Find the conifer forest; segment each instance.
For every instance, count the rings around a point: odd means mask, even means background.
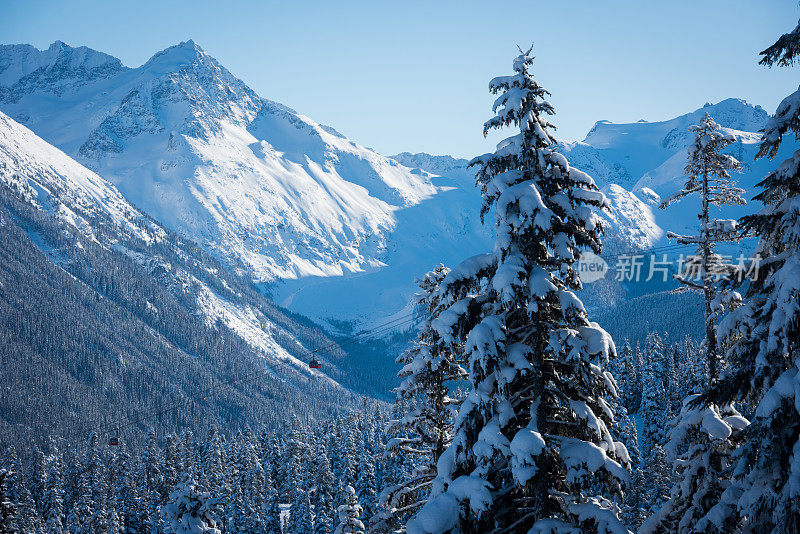
[[[0,12],[0,228],[0,533],[29,534],[706,534],[800,534],[800,88],[800,28],[797,2],[709,1],[707,5],[660,5],[613,0],[606,5],[525,3],[420,5],[290,4],[234,0],[227,6],[193,3],[118,5],[9,0]],[[151,54],[187,31],[196,37]],[[644,110],[658,120],[624,121]],[[341,125],[348,135],[305,114]],[[691,107],[696,94],[715,101]],[[303,111],[260,96],[268,93]],[[432,152],[391,152],[421,146]]]

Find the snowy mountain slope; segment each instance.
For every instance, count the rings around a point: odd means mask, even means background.
[[[608,253],[626,252],[632,248],[636,250],[647,249],[660,240],[664,234],[663,230],[656,224],[656,217],[651,206],[644,202],[634,194],[618,184],[611,183],[601,188],[610,206],[599,214],[602,220],[605,231],[604,250]]]
[[[160,52],[138,69],[120,68],[114,76],[90,80],[76,78],[74,70],[64,69],[54,89],[17,81],[9,85],[0,107],[13,116],[23,116],[31,129],[115,183],[128,199],[170,228],[204,245],[232,264],[241,266],[259,281],[315,275],[338,275],[380,265],[389,233],[396,223],[393,212],[435,194],[438,190],[428,180],[281,105],[260,98],[190,40]],[[17,48],[0,48],[0,57],[18,54]],[[44,67],[26,77],[44,77]],[[50,55],[55,45],[41,54]],[[63,48],[65,55],[76,49]]]
[[[767,159],[754,161],[760,139],[760,132],[768,117],[758,105],[754,107],[741,100],[728,99],[715,105],[709,105],[692,113],[665,123],[652,123],[652,132],[648,132],[646,137],[652,139],[667,130],[667,126],[679,121],[680,127],[699,119],[702,113],[708,112],[719,122],[723,129],[734,136],[736,141],[727,151],[743,163],[743,172],[737,176],[739,186],[746,191],[745,197],[749,202],[757,191],[756,184],[774,168],[774,162]],[[645,202],[651,197],[665,197],[680,189],[685,181],[683,169],[686,163],[686,151],[689,141],[688,132],[679,134],[680,129],[676,127],[667,131],[658,143],[658,148],[650,148],[650,164],[654,165],[643,172],[631,186],[631,190]],[[679,233],[695,232],[698,224],[696,217],[700,203],[699,199],[690,197],[664,210],[655,209],[656,223],[662,228]],[[713,207],[713,216],[720,218],[738,218],[757,209],[756,205]],[[789,146],[783,146],[776,158],[787,158],[797,147],[796,143]],[[664,146],[670,149],[656,158],[652,157],[653,153],[664,150]],[[648,149],[642,149],[643,160],[648,159]],[[618,125],[619,132],[624,133],[623,125]]]
[[[401,319],[412,312],[411,300],[418,288],[414,282],[415,278],[424,274],[441,262],[452,266],[464,258],[484,251],[491,247],[491,225],[481,225],[478,215],[480,208],[480,197],[472,187],[465,187],[457,181],[442,177],[429,177],[441,189],[436,196],[395,212],[395,225],[386,245],[385,264],[377,268],[338,277],[315,277],[298,280],[287,280],[273,285],[278,303],[300,313],[323,320],[334,326],[340,321],[352,321],[363,327],[384,323],[392,319]],[[408,324],[402,323],[399,328],[408,328]]]
[[[746,190],[745,198],[750,199],[756,192],[755,184],[775,165],[768,160],[753,161],[760,138],[759,132],[765,124],[769,114],[759,106],[753,106],[742,100],[730,98],[713,105],[709,104],[692,112],[667,121],[615,124],[604,121],[597,122],[583,142],[565,143],[562,148],[572,164],[593,175],[600,186],[617,184],[651,207],[655,226],[662,230],[648,244],[659,246],[666,243],[665,230],[681,233],[693,232],[696,228],[699,199],[688,198],[666,210],[658,210],[658,201],[680,189],[683,185],[686,154],[691,138],[688,127],[698,122],[707,111],[726,131],[734,135],[736,141],[727,152],[738,158],[743,164],[743,172],[738,176],[739,186]],[[716,209],[713,215],[722,218],[737,218],[752,211],[755,207],[745,205]],[[787,157],[795,147],[783,147],[778,157]]]
[[[91,269],[94,256],[77,260],[90,251],[85,250],[87,240],[103,254],[112,256],[118,261],[132,260],[145,275],[155,280],[182,302],[186,311],[213,329],[223,325],[279,376],[292,382],[323,381],[345,393],[333,380],[308,369],[305,356],[308,346],[314,347],[331,343],[321,333],[295,323],[240,280],[232,276],[192,245],[176,237],[131,205],[113,185],[39,138],[29,130],[0,112],[0,186],[17,200],[52,218],[67,240],[54,245],[34,230],[28,232],[34,244],[69,272],[78,261]],[[145,316],[159,316],[160,310],[151,301],[140,302]],[[326,371],[333,376],[342,375],[336,366],[326,362]],[[109,280],[114,285],[121,281]]]
[[[466,159],[456,158],[450,156],[432,155],[425,153],[418,153],[412,154],[408,152],[404,152],[391,156],[391,158],[403,165],[410,168],[423,170],[432,174],[440,176],[446,176],[461,181],[466,185],[475,187],[475,170],[467,168],[468,161]]]
[[[728,99],[670,120],[652,123],[644,121],[628,124],[614,124],[607,121],[599,121],[582,142],[564,142],[559,148],[569,159],[570,164],[590,174],[607,197],[610,207],[599,214],[604,222],[604,254],[613,274],[622,256],[655,247],[673,259],[692,252],[692,246],[673,246],[666,237],[667,231],[687,234],[697,232],[699,200],[689,197],[665,210],[658,208],[661,199],[680,189],[685,181],[684,172],[687,149],[691,139],[688,127],[701,119],[704,113],[709,112],[737,141],[727,150],[745,164],[738,185],[746,190],[745,198],[750,199],[757,193],[756,185],[774,166],[774,161],[765,160],[753,161],[760,138],[759,130],[763,128],[769,115],[762,109],[738,99]],[[618,283],[611,277],[604,284],[592,284],[585,287],[584,301],[591,307],[606,308],[630,298],[670,289],[672,283]],[[466,167],[467,161],[445,157],[404,153],[397,156],[398,160],[410,167],[417,166],[432,172],[441,172],[467,179],[470,173]],[[712,216],[719,218],[737,218],[758,209],[757,205],[712,208]],[[728,244],[720,247],[720,252],[736,258],[739,253],[747,253],[751,244],[747,239],[740,243]],[[799,144],[783,145],[775,160],[787,159]],[[644,265],[644,278],[648,277],[648,266]]]
[[[615,183],[611,183],[602,187],[603,181],[599,181],[611,207],[599,214],[605,225],[604,250],[616,252],[623,250],[648,248],[662,237],[663,232],[656,224],[652,208],[632,193]],[[423,153],[416,154],[402,153],[392,157],[409,167],[423,169],[428,172],[441,174],[452,178],[460,184],[461,189],[472,189],[475,195],[479,194],[474,184],[474,171],[467,168],[468,161],[447,156],[434,156]],[[475,211],[471,216],[476,218],[480,208],[480,200],[475,203]],[[491,227],[491,220],[487,218],[488,232]]]
[[[91,238],[95,240],[93,229],[79,213],[85,213],[110,222],[118,232],[136,237],[147,242],[165,238],[164,231],[146,218],[137,210],[112,186],[104,180],[5,115],[0,111],[0,178],[6,185],[15,189],[28,201],[40,208],[64,220]]]
[[[753,106],[742,100],[730,98],[715,104],[707,104],[701,108],[670,120],[658,122],[612,123],[608,121],[598,121],[587,135],[583,142],[565,143],[563,151],[577,167],[593,171],[596,182],[601,186],[610,183],[616,183],[630,190],[644,174],[662,164],[677,153],[686,150],[691,140],[688,127],[699,122],[705,112],[709,112],[721,126],[745,132],[758,132],[766,122],[768,113],[759,106]]]
[[[41,51],[30,45],[2,45],[3,51],[0,55],[0,86],[7,88],[15,86],[17,95],[39,89],[57,95],[67,92],[87,82],[115,75],[125,69],[117,58],[83,47],[72,48],[60,41],[56,41],[47,50]],[[5,98],[14,98],[10,92]]]
[[[408,168],[351,141],[335,131],[274,102],[262,99],[190,40],[162,51],[138,68],[119,67],[113,75],[83,79],[76,68],[56,68],[50,65],[71,64],[57,55],[75,56],[75,49],[56,43],[32,62],[30,48],[0,47],[1,64],[15,65],[4,72],[0,109],[22,119],[32,130],[111,181],[130,201],[173,231],[196,242],[245,276],[268,284],[275,297],[295,310],[321,320],[374,320],[379,303],[394,313],[403,309],[415,289],[412,279],[440,262],[437,251],[452,251],[453,261],[489,244],[488,233],[464,215],[475,212],[480,200],[471,185]],[[6,72],[21,72],[25,62],[27,75],[15,78]],[[458,236],[471,236],[466,245],[453,239]],[[96,51],[92,65],[107,56]],[[53,81],[50,87],[38,81],[45,78]]]
[[[112,181],[128,200],[168,228],[193,241],[244,276],[263,284],[279,303],[329,325],[354,322],[363,326],[404,314],[415,287],[412,280],[441,261],[452,262],[490,247],[491,226],[481,226],[477,219],[480,199],[465,161],[446,156],[402,153],[388,159],[284,106],[261,98],[191,41],[161,51],[139,68],[127,68],[106,54],[56,43],[44,52],[25,45],[0,46],[0,108],[90,168]],[[665,230],[687,231],[696,223],[691,200],[664,211],[657,209],[657,200],[676,189],[682,178],[682,161],[690,138],[686,129],[707,111],[740,138],[731,150],[742,160],[751,162],[757,136],[767,117],[765,110],[733,98],[667,121],[620,124],[599,121],[582,142],[563,143],[561,148],[573,165],[591,174],[612,203],[606,219],[606,253],[616,254],[665,244]],[[769,161],[749,165],[741,183],[748,191],[769,165]],[[735,217],[749,208],[731,210]]]

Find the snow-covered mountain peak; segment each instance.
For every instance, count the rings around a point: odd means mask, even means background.
[[[715,104],[708,104],[689,113],[664,121],[653,122],[615,123],[598,120],[582,142],[562,143],[563,150],[573,164],[592,175],[600,186],[615,183],[632,190],[643,176],[670,160],[683,158],[692,138],[688,128],[699,121],[707,111],[723,128],[736,136],[738,142],[734,150],[740,150],[741,144],[752,144],[758,141],[758,132],[766,123],[768,115],[762,107],[752,105],[741,99],[729,98]]]
[[[770,115],[759,105],[752,105],[743,99],[735,98],[728,98],[716,104],[708,104],[688,115],[695,119],[700,119],[705,112],[709,112],[719,124],[723,126],[734,130],[750,132],[756,132],[762,129]]]
[[[240,123],[252,121],[262,104],[261,99],[245,84],[226,69],[214,58],[205,53],[194,41],[190,40],[175,45],[157,53],[143,65],[136,70],[143,89],[150,90],[151,96],[159,101],[159,104],[174,108],[181,104],[186,105],[191,116],[188,120],[216,119]],[[212,129],[217,129],[207,120],[202,126]],[[179,115],[175,119],[188,119]]]
[[[401,221],[399,211],[432,199],[442,188],[432,182],[432,176],[409,169],[280,104],[263,99],[193,42],[188,40],[157,53],[141,67],[121,70],[112,78],[87,80],[67,98],[55,98],[33,87],[12,99],[0,99],[0,108],[102,176],[112,181],[131,201],[171,229],[203,245],[214,254],[258,281],[339,275],[381,267],[391,252],[390,235]]]
[[[252,90],[190,40],[168,48],[156,54],[143,65],[119,77],[113,88],[114,99],[105,106],[109,113],[93,129],[79,147],[78,152],[91,167],[99,169],[107,159],[143,144],[162,153],[165,157],[163,163],[167,168],[186,163],[186,157],[172,157],[180,152],[179,146],[189,151],[189,146],[182,136],[207,140],[221,133],[225,123],[245,126],[254,119],[263,102]],[[97,86],[96,99],[101,103],[110,92]]]
[[[0,86],[8,88],[5,95],[0,94],[0,100],[10,100],[33,90],[46,91],[61,94],[81,86],[88,81],[113,76],[126,69],[119,59],[84,46],[73,47],[61,41],[56,41],[43,51],[29,45],[0,45]]]
[[[137,69],[154,77],[171,74],[175,74],[186,69],[204,70],[213,73],[223,71],[228,74],[226,69],[214,58],[209,55],[191,39],[166,48],[155,54],[144,64]]]
[[[707,111],[721,126],[740,131],[755,132],[762,129],[768,118],[768,114],[760,105],[753,106],[742,99],[728,98],[716,104],[707,104],[694,111],[669,120],[652,122],[642,120],[632,123],[615,123],[605,120],[596,122],[585,138],[583,142],[598,149],[618,147],[624,144],[629,145],[633,143],[649,144],[660,138],[663,148],[673,148],[670,140],[678,131],[686,131],[689,126],[698,122]]]

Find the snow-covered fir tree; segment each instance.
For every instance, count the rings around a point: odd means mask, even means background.
[[[166,444],[164,449],[162,475],[163,482],[162,493],[166,495],[170,494],[179,481],[178,474],[181,469],[181,453],[177,435],[170,434],[165,437]]]
[[[621,517],[627,526],[632,527],[640,525],[644,518],[642,497],[643,489],[642,455],[639,448],[638,433],[633,419],[629,414],[628,406],[637,411],[641,403],[641,380],[642,370],[637,367],[637,362],[629,341],[626,338],[616,358],[611,361],[610,369],[617,380],[617,384],[620,395],[619,399],[614,399],[609,403],[614,414],[614,423],[611,431],[625,446],[632,471],[631,483],[626,491],[623,499]]]
[[[688,336],[673,346],[676,364],[675,370],[676,376],[676,386],[672,391],[674,397],[671,401],[671,406],[677,406],[673,413],[679,413],[686,397],[703,392],[708,384],[708,368],[706,356],[703,347]]]
[[[37,506],[41,507],[42,500],[46,478],[45,457],[43,452],[37,447],[33,450],[33,458],[31,459],[24,475],[26,481],[26,485],[33,499]]]
[[[622,504],[621,517],[628,527],[634,527],[640,525],[645,516],[643,511],[644,505],[642,500],[643,494],[643,483],[642,460],[638,442],[638,436],[634,421],[628,414],[625,407],[617,403],[612,403],[612,407],[615,417],[612,433],[624,444],[627,451],[632,472],[631,481],[624,495]]]
[[[163,496],[163,477],[161,469],[161,452],[157,442],[155,430],[150,427],[146,432],[144,449],[141,457],[142,481],[139,494],[146,518],[145,527],[152,532],[157,532],[161,523],[160,506]]]
[[[28,481],[25,476],[26,472],[31,473],[30,469],[23,469],[19,459],[13,449],[7,452],[9,456],[6,460],[4,468],[8,471],[7,481],[11,498],[11,502],[16,506],[17,511],[16,526],[19,531],[25,533],[29,532],[36,533],[41,531],[42,522],[40,515],[41,511],[28,487]]]
[[[639,442],[641,454],[644,462],[649,463],[655,447],[663,444],[667,427],[671,418],[667,393],[664,384],[664,378],[666,374],[664,363],[664,347],[662,339],[657,332],[650,332],[647,336],[644,363],[642,371],[642,396],[639,414],[642,419],[642,430]]]
[[[741,170],[741,163],[732,156],[721,152],[729,145],[735,142],[734,136],[724,131],[706,112],[699,124],[689,127],[694,134],[694,139],[688,150],[688,161],[684,170],[687,180],[682,189],[664,200],[661,205],[662,210],[687,196],[698,195],[701,201],[701,208],[698,214],[700,227],[698,235],[686,236],[668,232],[667,236],[681,244],[694,244],[698,246],[697,255],[685,261],[675,278],[684,285],[702,291],[705,303],[705,341],[710,381],[718,378],[719,362],[716,334],[716,323],[722,311],[718,298],[717,287],[720,277],[733,273],[733,267],[725,264],[722,258],[715,250],[716,244],[736,239],[738,235],[736,221],[728,219],[724,220],[711,218],[709,212],[710,206],[745,204],[744,190],[736,187],[730,173]]]
[[[196,478],[196,470],[197,466],[196,457],[196,446],[193,433],[189,430],[182,432],[180,445],[181,469],[184,476],[194,479]]]
[[[161,512],[164,519],[165,530],[169,534],[221,534],[221,530],[217,527],[219,510],[215,501],[208,492],[198,491],[195,482],[187,479],[177,485],[174,491],[170,494],[168,502],[162,507]]]
[[[212,426],[207,437],[202,453],[201,467],[203,476],[198,481],[204,488],[219,487],[224,483],[226,468],[224,457],[224,445],[218,428]],[[159,454],[157,447],[152,441],[148,433],[146,444],[148,453],[153,459],[145,458],[144,462],[148,472],[147,476],[151,491],[155,491],[160,486],[161,474],[152,467],[147,467],[160,464],[157,459]]]
[[[731,465],[731,456],[741,441],[740,430],[747,426],[747,421],[732,405],[699,405],[697,399],[709,380],[702,373],[707,367],[706,353],[687,340],[674,345],[667,353],[674,355],[670,362],[682,361],[681,370],[676,364],[671,374],[673,384],[668,401],[671,406],[679,398],[683,398],[683,405],[675,419],[669,422],[669,431],[664,449],[664,459],[673,469],[667,478],[666,466],[660,462],[661,450],[652,457],[643,476],[648,489],[646,501],[649,506],[648,511],[663,501],[662,507],[643,524],[641,533],[671,532],[689,533],[696,532],[712,532],[717,529],[709,522],[707,514],[728,486],[727,473]],[[668,480],[673,484],[668,497],[662,493]]]
[[[615,350],[610,335],[589,320],[576,292],[582,288],[574,265],[582,249],[599,253],[601,226],[592,209],[604,206],[604,198],[588,175],[569,166],[565,157],[558,153],[547,116],[555,113],[546,98],[549,93],[535,81],[529,70],[534,58],[528,50],[513,60],[514,75],[493,78],[489,90],[499,95],[494,105],[495,116],[485,124],[484,131],[512,126],[519,132],[499,143],[495,152],[472,160],[484,198],[483,213],[495,208],[495,252],[466,260],[445,277],[438,292],[445,307],[435,326],[443,340],[456,346],[462,343],[472,389],[456,416],[454,441],[441,457],[431,498],[408,524],[408,532],[568,531],[601,532],[628,532],[618,519],[618,507],[610,499],[619,494],[629,472],[624,467],[627,451],[610,434],[613,414],[604,397],[616,395],[613,377],[604,370]]]
[[[669,497],[671,484],[671,472],[666,453],[662,444],[657,442],[650,450],[647,456],[643,456],[640,468],[637,492],[637,498],[640,503],[642,516],[647,517],[655,513]]]
[[[63,522],[64,506],[63,471],[61,456],[56,452],[55,457],[50,467],[44,486],[44,491],[42,499],[42,506],[44,525],[46,534],[55,534],[63,532],[64,526]]]
[[[611,362],[610,369],[612,373],[617,381],[618,388],[620,395],[620,401],[628,413],[634,413],[638,411],[640,400],[641,402],[640,369],[638,369],[634,353],[629,341],[625,339],[620,350],[615,359]]]
[[[99,436],[95,433],[91,433],[87,450],[83,462],[84,470],[89,488],[88,500],[91,504],[90,531],[95,532],[105,532],[108,528],[108,512],[106,504],[106,498],[108,491],[105,465],[101,457],[99,442]]]
[[[748,422],[733,406],[699,406],[694,402],[699,396],[693,395],[686,398],[683,408],[669,434],[669,439],[665,449],[667,461],[673,463],[673,477],[676,481],[671,490],[669,498],[657,513],[650,517],[639,530],[640,534],[659,533],[672,533],[689,534],[699,532],[726,532],[726,529],[717,529],[707,516],[722,494],[731,485],[726,475],[731,463],[731,454],[738,444],[741,434],[734,434],[747,426]]]
[[[89,479],[81,464],[78,464],[78,477],[75,481],[74,500],[67,517],[67,529],[70,534],[79,534],[83,532],[88,532],[91,517],[93,512],[92,508],[91,493]]]
[[[352,486],[344,486],[343,504],[338,507],[339,523],[336,528],[335,534],[364,534],[365,530],[363,522],[360,519],[362,508],[358,501],[355,490]]]
[[[379,529],[397,530],[424,503],[436,474],[436,464],[452,440],[453,419],[459,400],[451,392],[452,383],[465,379],[466,374],[451,346],[444,342],[433,325],[442,310],[438,295],[439,286],[450,270],[441,264],[416,282],[420,288],[417,298],[417,309],[426,316],[417,337],[411,348],[403,353],[397,360],[403,366],[399,374],[402,381],[396,392],[396,405],[401,417],[391,423],[389,431],[393,436],[386,445],[387,457],[397,460],[400,455],[413,462],[414,468],[407,478],[400,481],[391,480],[381,493],[381,507],[375,520]]]
[[[140,497],[140,489],[138,485],[136,469],[129,454],[123,444],[119,453],[119,460],[122,466],[122,472],[119,478],[118,498],[121,508],[121,520],[130,533],[144,528],[146,512]]]
[[[754,198],[765,205],[760,211],[741,220],[744,229],[758,236],[756,252],[762,259],[757,277],[748,283],[743,304],[725,317],[719,327],[719,335],[730,347],[727,353],[730,367],[721,380],[704,398],[707,403],[721,405],[733,402],[745,402],[755,407],[751,423],[744,432],[745,442],[735,454],[736,464],[733,470],[733,482],[723,494],[713,511],[713,522],[717,527],[731,531],[742,529],[751,532],[800,532],[800,411],[800,307],[800,151],[796,151],[758,184],[762,191]],[[800,88],[784,99],[766,125],[757,157],[773,158],[777,153],[784,136],[800,137]],[[781,37],[774,45],[762,52],[762,64],[792,65],[800,51],[800,24],[794,31]]]
[[[292,534],[314,534],[314,527],[309,493],[306,489],[297,492],[295,499],[291,507],[291,526],[289,530]]]
[[[315,517],[314,530],[315,534],[332,534],[334,527],[334,513],[335,509],[334,496],[336,492],[336,480],[330,466],[330,462],[324,449],[320,446],[315,455],[315,466],[316,486],[314,494],[314,507]]]
[[[281,524],[280,510],[278,500],[278,493],[271,474],[272,470],[268,464],[264,472],[265,476],[264,480],[263,503],[261,508],[262,528],[263,532],[270,534],[280,534]],[[265,458],[267,453],[263,452]]]
[[[637,494],[636,499],[642,507],[642,514],[650,515],[667,498],[669,490],[669,470],[663,445],[670,418],[669,403],[664,380],[666,373],[664,344],[660,335],[656,332],[650,332],[647,336],[643,356],[642,381],[642,395],[639,413],[642,423],[642,427],[639,441],[640,453],[640,471],[635,489]]]
[[[366,518],[370,517],[374,511],[372,504],[376,502],[377,497],[376,478],[373,456],[366,454],[362,456],[359,468],[359,475],[356,486],[356,491],[360,502],[363,503],[363,516]]]
[[[18,532],[17,525],[17,521],[18,510],[16,505],[13,501],[9,486],[10,472],[6,469],[0,469],[0,532],[6,532],[12,534]]]
[[[633,420],[629,415],[625,407],[617,404],[614,407],[615,420],[613,426],[614,434],[625,446],[627,450],[629,459],[628,462],[632,465],[638,465],[640,462],[640,453],[638,441],[638,434]]]

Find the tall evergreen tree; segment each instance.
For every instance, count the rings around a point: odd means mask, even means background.
[[[193,479],[197,477],[196,464],[196,452],[194,438],[194,434],[189,430],[187,430],[182,433],[179,446],[180,454],[181,469],[185,477],[193,478]]]
[[[335,534],[364,534],[365,531],[363,523],[360,519],[362,509],[355,491],[351,485],[344,488],[343,503],[338,507],[339,523],[336,528]]]
[[[612,363],[611,370],[617,381],[621,402],[628,413],[635,413],[638,409],[638,402],[637,393],[638,371],[633,351],[629,341],[625,339],[617,357]]]
[[[48,534],[59,534],[63,533],[64,527],[64,500],[63,477],[63,466],[60,454],[56,452],[55,457],[50,467],[44,486],[42,501],[42,509],[45,531]]]
[[[314,524],[314,534],[332,534],[334,530],[334,519],[332,511],[332,496],[326,494],[316,498]]]
[[[179,473],[181,470],[181,453],[177,436],[173,434],[169,434],[165,438],[166,443],[163,456],[162,477],[163,482],[162,491],[163,495],[170,494],[179,481]]]
[[[34,447],[33,456],[29,466],[24,476],[28,488],[38,508],[41,508],[42,500],[47,473],[46,473],[44,453],[37,447]]]
[[[662,506],[669,497],[670,493],[671,475],[665,450],[661,443],[656,443],[650,450],[649,454],[643,457],[640,476],[640,485],[637,489],[638,495],[642,508],[643,517],[651,516]]]
[[[194,482],[189,480],[179,483],[170,495],[167,503],[161,509],[166,529],[168,534],[221,534],[221,530],[218,528],[219,512],[217,501],[211,497],[210,493],[198,491]]]
[[[681,400],[692,394],[700,393],[704,391],[708,383],[708,368],[707,361],[701,347],[693,340],[688,335],[680,343],[680,359],[684,364],[681,374],[680,387],[681,385],[680,396]]]
[[[84,470],[77,482],[75,493],[75,499],[67,518],[67,529],[70,534],[87,534],[91,532],[91,519],[93,514],[92,503],[92,495],[89,474]]]
[[[628,457],[626,461],[632,465],[639,465],[641,458],[638,441],[638,434],[633,420],[628,414],[624,406],[615,405],[614,410],[615,418],[613,427],[615,436],[624,444]]]
[[[310,498],[308,489],[296,492],[296,496],[291,508],[291,526],[290,530],[291,534],[314,534],[314,524],[312,515]]]
[[[146,511],[141,501],[136,469],[123,443],[117,454],[119,465],[119,469],[117,493],[117,498],[120,508],[120,521],[127,534],[142,532],[145,524],[144,517]]]
[[[641,505],[643,514],[649,515],[667,498],[669,491],[669,470],[663,445],[667,428],[671,418],[667,393],[665,387],[665,362],[663,341],[657,332],[651,332],[647,335],[643,357],[643,366],[641,374],[642,396],[639,414],[643,423],[639,443],[641,459],[636,489],[636,499]]]
[[[315,534],[330,534],[333,532],[334,512],[334,495],[336,491],[336,481],[331,468],[329,460],[324,449],[318,448],[316,455],[316,490],[314,494],[315,530]]]
[[[664,348],[662,340],[657,332],[652,332],[647,335],[646,343],[644,367],[642,371],[642,398],[640,411],[643,427],[639,444],[644,463],[650,462],[654,447],[663,444],[666,429],[671,418],[668,400],[664,385],[665,370],[664,365]]]
[[[152,533],[157,533],[161,524],[160,508],[163,497],[163,475],[161,469],[162,462],[161,457],[161,451],[157,441],[155,430],[151,427],[147,431],[145,438],[144,448],[141,458],[141,466],[143,483],[139,494],[143,511],[146,518],[146,529]]]
[[[364,517],[371,517],[376,503],[377,495],[375,470],[373,457],[366,453],[362,458],[359,468],[359,477],[356,485],[356,489],[359,500],[362,504]]]
[[[739,527],[753,532],[800,533],[800,423],[800,331],[800,179],[800,149],[765,177],[759,184],[763,191],[754,198],[765,205],[760,211],[741,220],[744,229],[759,236],[756,252],[763,259],[757,277],[749,281],[743,305],[732,311],[720,324],[719,334],[731,346],[727,353],[731,368],[704,399],[709,404],[721,405],[733,402],[748,402],[755,407],[753,420],[745,431],[746,442],[737,452],[733,483],[724,493],[714,511],[714,525],[734,530]],[[785,134],[800,138],[800,88],[782,101],[766,125],[757,157],[776,157]],[[775,44],[762,52],[762,65],[792,65],[800,51],[800,25],[792,32],[782,36]]]
[[[105,532],[108,528],[108,513],[106,499],[108,491],[105,465],[100,455],[99,444],[99,436],[93,432],[90,435],[88,447],[83,463],[88,482],[90,493],[90,499],[92,512],[90,520],[91,525],[90,530],[93,532]]]
[[[664,500],[662,507],[644,523],[640,533],[673,532],[685,533],[704,532],[727,532],[727,527],[719,529],[709,522],[708,513],[729,486],[728,473],[732,463],[731,456],[741,441],[741,431],[748,423],[732,405],[699,405],[697,392],[703,390],[709,380],[697,379],[692,373],[702,372],[705,354],[696,357],[697,350],[689,343],[675,344],[671,352],[677,354],[684,363],[681,385],[676,394],[683,393],[687,395],[677,418],[671,422],[665,452],[665,460],[673,466],[670,478],[673,482],[668,498],[649,498],[650,505]],[[662,465],[652,461],[645,478],[649,480],[650,487],[659,486],[665,477],[659,475]]]
[[[692,534],[698,532],[727,532],[727,528],[717,529],[707,515],[730,484],[726,474],[731,465],[731,454],[741,439],[734,433],[746,427],[748,422],[736,409],[729,405],[718,408],[714,405],[708,406],[699,406],[694,402],[699,395],[694,395],[687,398],[675,425],[670,431],[669,440],[666,446],[666,459],[673,463],[673,476],[676,480],[670,492],[669,498],[655,515],[650,517],[640,529],[640,534],[659,533]]]
[[[576,292],[582,288],[574,265],[584,248],[599,254],[601,226],[592,209],[604,206],[604,198],[588,175],[569,166],[565,157],[558,153],[547,116],[555,113],[546,98],[549,93],[534,80],[529,70],[534,58],[524,51],[513,62],[514,75],[492,79],[489,90],[498,96],[493,108],[496,114],[484,125],[484,132],[510,126],[519,132],[499,143],[495,152],[472,160],[484,198],[483,215],[494,206],[496,238],[494,252],[466,260],[449,274],[439,289],[444,307],[437,330],[445,342],[463,345],[472,390],[457,415],[453,443],[441,457],[431,499],[408,524],[409,532],[546,531],[627,532],[618,519],[618,508],[607,499],[620,493],[623,481],[628,478],[624,458],[609,430],[614,416],[604,397],[616,395],[613,378],[603,370],[616,349],[607,333],[589,320]]]
[[[39,511],[35,500],[29,489],[18,459],[12,448],[8,450],[4,468],[7,470],[7,483],[9,487],[10,502],[14,503],[17,510],[16,526],[20,532],[37,534],[41,531],[41,526],[39,518]]]
[[[201,476],[199,480],[200,484],[205,488],[220,488],[224,482],[226,468],[224,459],[224,455],[222,439],[219,431],[216,426],[212,426],[210,430],[203,448],[200,469]]]
[[[732,272],[732,266],[726,264],[714,250],[717,243],[734,240],[738,237],[736,221],[713,219],[709,213],[710,206],[744,204],[744,190],[736,187],[729,172],[741,170],[741,163],[732,156],[720,152],[735,141],[734,135],[722,131],[709,114],[705,113],[700,123],[689,128],[694,134],[694,140],[688,151],[688,161],[684,171],[687,179],[683,189],[664,200],[660,207],[664,209],[681,199],[691,195],[698,195],[701,200],[701,209],[698,215],[700,226],[699,235],[685,236],[668,232],[667,236],[682,244],[697,244],[697,256],[690,258],[675,277],[680,282],[703,293],[705,304],[705,342],[710,381],[718,379],[719,359],[715,329],[721,310],[717,300],[719,278]]]
[[[12,534],[18,532],[17,525],[17,521],[18,509],[12,498],[9,486],[9,480],[11,473],[6,469],[0,469],[0,532]]]
[[[266,508],[264,525],[266,534],[281,534],[283,531],[283,524],[282,511],[276,495],[275,497],[265,503]]]
[[[392,437],[386,444],[387,457],[402,455],[414,462],[416,468],[402,481],[391,480],[381,492],[380,516],[375,520],[393,530],[398,527],[423,504],[436,474],[436,464],[444,451],[452,443],[453,419],[459,401],[451,393],[452,384],[466,378],[466,374],[451,346],[444,341],[433,325],[442,310],[437,291],[450,270],[441,264],[417,281],[420,288],[417,298],[417,307],[426,318],[412,347],[396,360],[403,366],[398,375],[402,380],[396,391],[396,405],[402,415],[391,423],[389,431]],[[359,493],[360,501],[365,504],[370,497]]]

